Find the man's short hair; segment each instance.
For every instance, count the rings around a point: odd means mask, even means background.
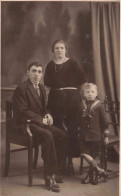
[[[27,70],[30,70],[33,65],[35,65],[37,67],[42,67],[42,65],[38,62],[37,61],[35,62],[30,63],[28,67],[27,66]]]

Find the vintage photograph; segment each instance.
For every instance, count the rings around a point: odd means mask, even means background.
[[[120,153],[119,147],[120,141],[120,1],[103,0],[97,1],[41,1],[1,1],[1,124],[0,167],[0,196],[48,196],[57,194],[61,196],[120,196],[120,191],[119,183]]]

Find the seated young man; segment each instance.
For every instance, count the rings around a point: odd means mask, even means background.
[[[42,68],[41,64],[37,62],[34,62],[29,65],[27,69],[28,79],[18,86],[15,91],[13,97],[14,118],[16,123],[16,128],[20,128],[22,127],[21,131],[25,129],[23,124],[27,119],[31,120],[30,127],[31,132],[34,136],[35,140],[38,144],[41,144],[42,153],[42,157],[44,162],[45,174],[44,172],[46,186],[52,191],[55,192],[59,192],[60,188],[58,184],[56,183],[63,182],[61,178],[56,176],[62,174],[65,164],[67,154],[68,138],[67,134],[65,131],[53,126],[53,119],[51,115],[46,111],[45,98],[45,91],[44,86],[40,84],[40,81],[42,77]]]

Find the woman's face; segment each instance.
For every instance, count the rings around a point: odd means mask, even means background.
[[[66,49],[64,44],[60,42],[59,42],[55,44],[54,49],[54,53],[57,58],[61,58],[65,57]]]

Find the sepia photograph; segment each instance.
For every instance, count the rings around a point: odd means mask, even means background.
[[[23,1],[19,0],[13,1],[7,1],[1,0],[1,113],[0,124],[1,128],[0,137],[0,196],[49,196],[57,194],[61,196],[120,196],[120,123],[120,15],[120,0],[115,0],[83,1],[79,0],[75,1],[53,0]]]

